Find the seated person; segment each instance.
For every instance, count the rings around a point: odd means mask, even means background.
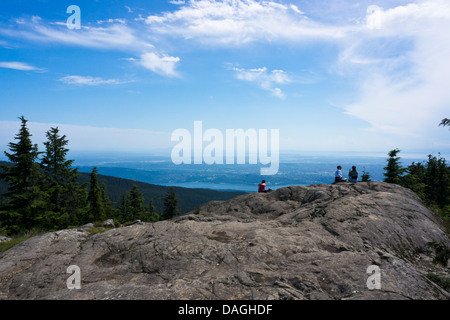
[[[352,166],[352,168],[349,172],[349,180],[347,181],[352,182],[357,182],[358,176],[358,172],[356,170],[356,166]]]
[[[337,166],[337,169],[335,173],[335,181],[334,181],[335,183],[342,182],[346,182],[347,180],[347,179],[342,177],[342,168],[341,166]]]
[[[266,188],[266,184],[265,180],[262,180],[262,182],[258,184],[258,192],[263,192],[263,193],[267,192],[272,191],[271,189],[267,190],[264,188]]]

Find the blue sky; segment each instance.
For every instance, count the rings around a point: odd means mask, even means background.
[[[44,133],[51,126],[58,126],[70,141],[71,150],[146,151],[172,149],[171,133],[178,128],[193,130],[194,120],[202,121],[204,129],[280,129],[280,151],[359,151],[386,152],[397,147],[407,152],[450,154],[449,130],[438,126],[442,118],[450,117],[450,32],[450,2],[446,0],[339,0],[335,1],[285,0],[261,1],[251,0],[143,1],[1,0],[0,8],[0,150],[4,150],[18,130],[18,116],[23,115],[28,119],[36,143],[44,140]],[[71,14],[65,11],[71,5],[78,5],[81,11],[81,29],[69,29],[66,23]]]

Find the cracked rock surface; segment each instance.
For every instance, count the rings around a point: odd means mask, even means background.
[[[448,273],[449,268],[432,264],[434,251],[426,244],[433,241],[450,246],[449,236],[437,217],[427,209],[413,192],[400,186],[377,182],[328,185],[294,186],[266,193],[246,194],[224,202],[211,202],[202,206],[195,213],[156,223],[139,223],[92,235],[85,229],[72,229],[49,233],[32,238],[0,254],[0,299],[274,299],[449,299],[450,294],[426,277],[427,272]],[[66,281],[72,275],[66,272],[70,265],[79,266],[81,275],[81,288],[69,290]],[[380,268],[380,289],[369,290],[367,268],[374,265]]]

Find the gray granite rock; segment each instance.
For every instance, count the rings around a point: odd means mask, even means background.
[[[428,272],[445,273],[449,269],[432,263],[434,251],[426,244],[433,241],[450,246],[450,238],[436,216],[426,208],[414,193],[399,186],[377,182],[352,184],[346,183],[332,185],[294,186],[266,193],[255,193],[240,196],[225,202],[213,202],[203,205],[195,213],[156,223],[139,223],[93,235],[81,229],[63,230],[32,238],[0,254],[0,299],[262,299],[449,299],[449,293],[425,277]],[[81,289],[68,289],[67,280],[72,275],[66,272],[71,264],[80,267]],[[376,266],[379,270],[380,289],[368,289],[368,278],[374,276],[367,272],[369,266]]]
[[[13,239],[11,239],[11,238],[3,236],[0,236],[0,242],[7,242]]]

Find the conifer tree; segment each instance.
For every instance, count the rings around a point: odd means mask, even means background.
[[[145,209],[144,206],[144,199],[143,195],[139,190],[136,184],[134,184],[128,196],[127,201],[129,213],[129,218],[132,220],[138,220],[136,219],[144,220]]]
[[[21,115],[21,127],[19,133],[15,136],[16,143],[9,143],[10,153],[6,152],[4,153],[12,164],[11,166],[2,166],[2,172],[0,176],[8,183],[9,187],[8,191],[5,195],[6,198],[0,219],[4,230],[10,233],[14,233],[23,230],[29,229],[35,226],[36,220],[44,206],[43,200],[44,196],[40,187],[40,183],[42,177],[39,166],[37,162],[39,154],[37,145],[33,145],[31,139],[31,135],[27,127],[27,120]]]
[[[430,203],[433,203],[442,208],[450,203],[450,166],[447,164],[445,159],[440,156],[440,153],[438,157],[429,155],[426,169],[425,182],[426,186],[425,190]]]
[[[101,198],[103,203],[104,211],[104,217],[102,221],[105,219],[114,218],[118,215],[118,210],[114,208],[113,204],[109,198],[107,194],[107,187],[106,183],[102,183],[101,186]]]
[[[90,209],[88,198],[89,198],[88,187],[88,183],[86,183],[77,188],[74,206],[76,209],[73,215],[69,217],[68,226],[79,226],[93,221],[88,219],[89,211],[89,207]]]
[[[128,208],[127,193],[123,193],[120,200],[119,209],[120,213],[118,218],[119,218],[120,223],[124,223],[125,222],[130,221],[132,220],[128,218],[128,214],[129,210]]]
[[[89,206],[88,215],[88,219],[90,222],[97,221],[102,221],[106,219],[106,213],[104,201],[104,192],[99,184],[98,179],[98,170],[95,166],[90,174],[90,179],[88,199]]]
[[[65,146],[69,143],[65,136],[59,136],[59,128],[51,128],[46,134],[48,140],[44,144],[46,149],[41,163],[42,171],[44,175],[43,183],[43,187],[48,197],[46,206],[47,210],[47,215],[52,211],[57,219],[63,218],[66,222],[59,221],[59,227],[67,227],[68,221],[73,220],[72,216],[75,215],[76,207],[76,198],[79,192],[80,187],[77,181],[78,177],[78,173],[76,168],[72,168],[73,160],[67,160],[66,157],[69,150]]]
[[[163,220],[170,219],[180,214],[180,212],[178,208],[177,209],[178,200],[174,191],[174,187],[170,187],[166,197],[164,199],[164,210],[160,220]]]
[[[371,177],[370,173],[365,171],[365,167],[364,166],[362,173],[361,179],[363,179],[360,181],[365,182],[369,182],[371,181]]]
[[[405,171],[405,169],[401,166],[400,161],[401,158],[396,155],[401,151],[399,149],[395,149],[393,150],[392,150],[388,153],[389,157],[387,160],[387,165],[388,166],[384,167],[385,172],[383,173],[385,177],[384,182],[391,183],[400,184],[401,182],[401,178]]]
[[[160,217],[156,210],[156,207],[155,207],[153,198],[149,198],[149,203],[147,207],[146,217],[145,221],[150,222],[154,222],[159,221]]]

